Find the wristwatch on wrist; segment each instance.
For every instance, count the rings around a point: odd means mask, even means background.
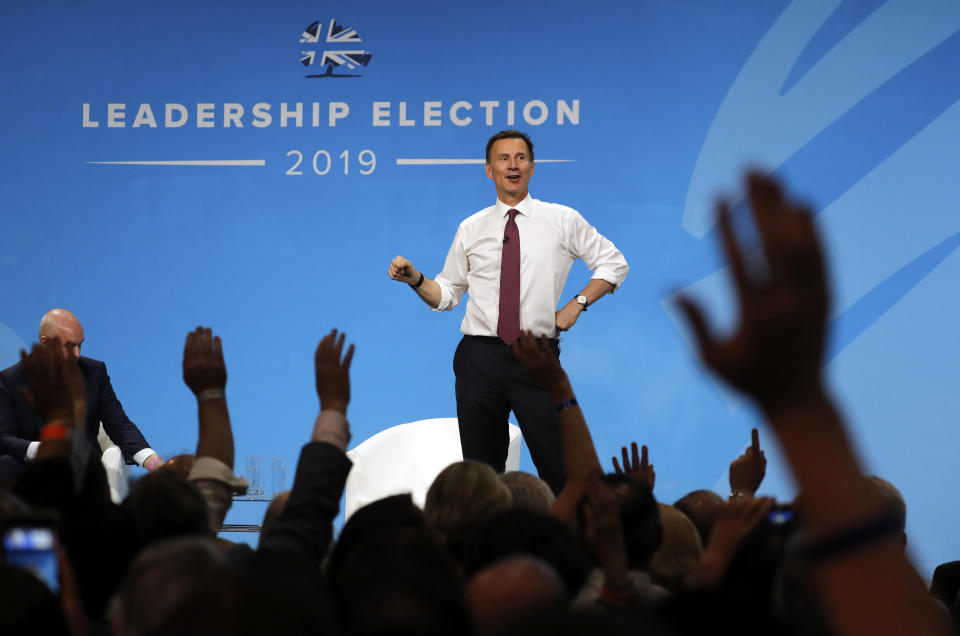
[[[588,301],[587,297],[583,295],[577,295],[574,300],[582,307],[582,311],[587,311]]]

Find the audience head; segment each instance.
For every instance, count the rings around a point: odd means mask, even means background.
[[[339,613],[345,632],[361,636],[400,634],[440,635],[469,633],[470,624],[463,594],[463,585],[456,563],[431,530],[427,528],[406,527],[392,529],[370,534],[351,549],[332,578]]]
[[[534,557],[547,563],[556,571],[564,583],[568,597],[572,599],[577,593],[589,574],[590,565],[567,526],[560,521],[546,514],[522,509],[509,509],[495,515],[478,527],[464,550],[464,571],[469,578],[483,569],[509,557],[523,555]]]
[[[491,565],[478,572],[466,585],[466,599],[478,635],[483,636],[501,633],[506,627],[525,617],[552,609],[563,609],[568,598],[564,585],[558,574],[550,565],[539,559],[523,555],[510,557]]]
[[[69,634],[57,597],[40,579],[24,569],[0,562],[0,633],[12,635],[28,634],[45,635]]]
[[[187,537],[157,543],[143,551],[132,565],[122,587],[112,601],[109,616],[112,632],[117,636],[168,636],[172,634],[204,634],[208,636],[258,635],[269,633],[304,635],[331,632],[322,628],[331,621],[330,609],[325,601],[328,596],[317,580],[294,563],[255,555],[242,556],[224,551],[209,538]]]
[[[66,309],[52,309],[45,314],[41,320],[39,327],[39,339],[41,344],[45,346],[54,338],[58,338],[63,351],[64,357],[68,359],[79,359],[84,338],[83,328],[76,316]]]
[[[157,470],[138,479],[132,485],[128,496],[122,504],[132,516],[142,539],[145,545],[161,539],[193,535],[200,536],[208,536],[212,534],[208,518],[206,503],[198,489],[179,474],[171,470]]]
[[[510,507],[512,501],[510,491],[499,479],[491,467],[481,462],[468,460],[452,464],[439,473],[426,494],[424,511],[429,522],[444,535],[447,545],[456,556],[460,555],[463,545],[472,529],[496,513]]]
[[[265,512],[261,526],[260,537],[261,540],[269,534],[277,520],[283,512],[289,500],[291,491],[283,491],[272,499]]]
[[[414,504],[409,493],[391,496],[375,501],[357,510],[345,523],[335,544],[332,549],[327,567],[328,576],[334,578],[351,551],[371,535],[391,530],[400,530],[408,528],[424,529],[428,527],[426,518],[422,510]]]
[[[555,496],[547,483],[538,477],[529,473],[521,471],[512,471],[499,475],[500,479],[509,490],[512,498],[512,507],[547,513],[555,498]]]
[[[226,594],[226,587],[233,579],[226,554],[209,539],[197,537],[186,537],[167,541],[161,541],[141,552],[131,565],[126,578],[110,604],[109,617],[113,633],[119,636],[144,636],[154,633],[157,626],[180,607],[203,592],[210,585]]]
[[[659,504],[662,533],[662,543],[653,556],[650,571],[655,581],[671,591],[678,592],[684,590],[684,582],[699,562],[703,547],[696,529],[690,519],[676,508],[665,504]]]
[[[674,507],[686,515],[693,523],[697,530],[703,545],[707,545],[713,525],[717,518],[725,502],[721,496],[712,490],[694,490],[675,502]]]
[[[874,497],[881,502],[884,510],[890,515],[897,520],[898,526],[904,537],[904,543],[906,543],[906,536],[905,532],[907,509],[906,503],[900,491],[891,483],[877,476],[867,476],[866,482]]]

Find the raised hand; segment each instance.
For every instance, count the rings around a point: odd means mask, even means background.
[[[648,449],[646,445],[643,445],[638,458],[638,446],[636,442],[631,442],[632,463],[628,457],[627,447],[623,446],[621,450],[622,454],[623,467],[622,469],[615,456],[612,459],[616,474],[626,474],[632,476],[649,485],[650,489],[653,490],[655,483],[656,475],[653,464],[649,464],[648,457]]]
[[[737,499],[726,502],[712,528],[709,540],[697,569],[691,576],[688,582],[693,586],[714,583],[722,579],[726,571],[743,542],[768,513],[775,503],[774,498],[763,498]]]
[[[559,392],[568,387],[568,379],[557,358],[550,349],[545,337],[535,338],[530,331],[522,331],[513,345],[514,354],[517,359],[544,388],[553,393]]]
[[[316,350],[315,358],[316,387],[322,410],[334,410],[345,414],[350,400],[350,385],[349,370],[354,352],[354,344],[350,345],[341,360],[345,338],[345,333],[338,334],[338,330],[334,329],[321,340]]]
[[[701,309],[689,297],[677,300],[693,329],[703,362],[731,384],[751,396],[769,413],[783,402],[822,393],[821,375],[829,300],[821,246],[809,212],[786,200],[777,182],[758,174],[750,174],[746,182],[754,221],[762,241],[770,274],[762,283],[750,279],[732,229],[728,206],[720,203],[717,210],[724,250],[730,265],[739,307],[740,321],[733,335],[721,342],[712,331]]]
[[[86,405],[85,382],[79,367],[74,360],[65,358],[58,338],[52,338],[46,345],[34,344],[29,355],[24,350],[20,351],[27,387],[19,389],[24,400],[45,422],[62,421],[67,426],[82,427],[85,420]]]
[[[758,429],[753,428],[751,435],[752,439],[751,446],[747,447],[744,453],[739,456],[729,465],[729,479],[732,496],[746,495],[753,496],[759,487],[765,475],[766,463],[765,453],[760,449]]]
[[[188,333],[185,343],[183,358],[183,380],[198,398],[202,392],[213,390],[223,391],[227,378],[227,374],[222,351],[220,336],[213,336],[210,328],[197,327],[195,331]]]

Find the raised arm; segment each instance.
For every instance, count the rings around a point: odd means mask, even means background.
[[[199,432],[196,453],[197,457],[214,457],[232,470],[234,466],[234,442],[225,392],[227,377],[220,336],[214,336],[209,328],[197,327],[195,331],[188,333],[184,346],[183,361],[183,380],[197,398]]]
[[[58,338],[53,338],[47,346],[35,344],[29,355],[21,350],[21,359],[27,386],[18,389],[24,401],[42,419],[41,442],[37,454],[37,459],[60,456],[69,456],[75,440],[79,442],[83,438],[86,415],[86,394],[83,376],[76,364],[62,356]]]
[[[732,461],[729,467],[729,480],[731,492],[730,499],[738,498],[753,497],[757,491],[765,476],[766,460],[764,451],[760,447],[758,428],[753,428],[751,434],[751,446],[747,447],[745,452]]]
[[[198,437],[195,460],[189,473],[189,479],[202,493],[207,506],[209,524],[212,531],[216,533],[221,526],[232,503],[232,495],[245,492],[248,483],[234,474],[234,441],[225,392],[227,376],[220,337],[214,336],[210,328],[199,327],[188,333],[185,341],[182,368],[184,382],[196,396],[198,413]]]
[[[568,523],[573,523],[576,504],[593,481],[603,474],[588,428],[567,376],[556,357],[547,351],[547,345],[542,338],[539,342],[528,332],[522,332],[513,347],[517,358],[538,382],[548,390],[559,413],[563,453],[567,481],[551,508],[551,514]]]
[[[639,455],[637,442],[631,442],[632,463],[628,455],[627,446],[622,447],[621,451],[623,464],[622,469],[616,457],[612,457],[612,461],[614,468],[615,474],[626,474],[631,476],[648,485],[652,491],[655,485],[656,474],[654,469],[654,465],[649,463],[648,447],[644,444]]]
[[[316,392],[320,400],[320,413],[316,419],[310,443],[303,447],[288,502],[268,535],[262,537],[257,551],[282,557],[318,568],[333,535],[332,521],[336,515],[347,477],[352,464],[345,454],[350,435],[346,412],[350,399],[350,385],[349,370],[354,350],[353,344],[343,353],[345,335],[333,330],[319,342],[315,355]]]
[[[733,232],[727,206],[717,206],[721,236],[734,282],[741,317],[734,333],[723,341],[713,334],[701,309],[689,299],[678,300],[695,333],[701,357],[707,366],[756,402],[779,439],[804,497],[810,536],[807,552],[837,633],[843,636],[885,634],[947,634],[920,579],[906,558],[894,520],[884,514],[881,504],[872,497],[841,418],[823,383],[822,371],[829,301],[824,261],[811,213],[785,198],[777,182],[754,173],[746,180],[754,221],[763,243],[770,273],[761,281],[751,279]]]

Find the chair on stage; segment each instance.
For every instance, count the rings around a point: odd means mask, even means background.
[[[101,424],[97,439],[102,451],[101,461],[105,470],[112,501],[118,504],[125,498],[129,491],[130,466],[126,464],[120,448],[112,442]]]
[[[354,464],[346,482],[345,503],[345,518],[349,518],[356,510],[372,502],[391,495],[409,493],[416,505],[423,507],[427,490],[437,475],[449,465],[462,460],[457,418],[432,418],[398,425],[379,432],[346,453]],[[518,471],[522,439],[519,427],[509,422],[509,444],[505,471]]]

